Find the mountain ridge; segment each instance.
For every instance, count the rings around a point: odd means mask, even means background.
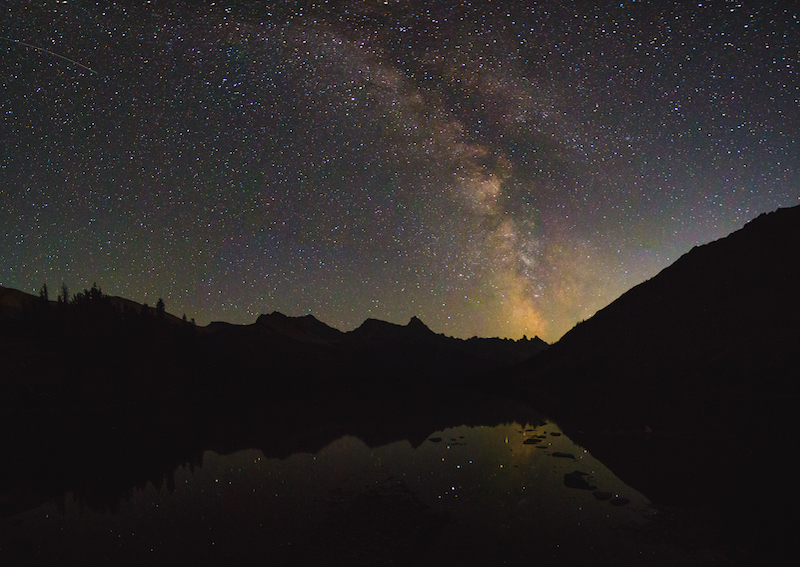
[[[193,376],[204,376],[204,383],[218,395],[223,395],[212,376],[221,373],[233,377],[225,383],[243,395],[251,388],[257,391],[274,386],[283,392],[290,384],[329,389],[355,383],[374,390],[378,384],[391,385],[395,390],[407,384],[430,380],[430,384],[454,383],[461,379],[524,360],[548,347],[542,340],[457,339],[432,332],[416,315],[405,326],[369,318],[358,328],[344,333],[309,315],[291,317],[276,311],[260,315],[254,323],[241,325],[215,321],[201,328],[164,311],[138,304],[131,300],[105,295],[95,286],[67,304],[0,287],[0,324],[10,374],[22,375],[32,368],[40,368],[40,373],[66,376],[88,366],[95,374],[115,375],[119,360],[128,358],[148,367],[150,373],[178,372],[183,378],[164,375],[164,380],[189,383]],[[48,344],[56,345],[61,353],[56,355],[46,349]],[[75,361],[71,365],[59,364],[59,358]],[[25,348],[9,347],[23,343]]]
[[[214,332],[226,328],[244,328],[257,325],[274,333],[301,340],[307,338],[315,341],[335,339],[341,339],[346,336],[368,335],[373,333],[390,336],[399,334],[405,336],[437,336],[463,342],[475,339],[500,340],[518,342],[527,340],[546,347],[547,343],[537,336],[530,339],[502,339],[498,337],[473,337],[469,339],[461,339],[434,332],[417,316],[412,316],[408,323],[404,325],[373,318],[366,318],[359,327],[350,331],[342,331],[318,319],[313,315],[289,316],[277,310],[270,313],[260,314],[253,323],[232,323],[225,321],[213,321],[203,326],[197,325],[196,329],[201,332]],[[40,302],[40,298],[32,294],[13,288],[0,286],[0,319],[12,319],[21,317],[25,309]],[[139,312],[146,307],[153,316],[157,312],[155,307],[119,296],[105,295],[119,310],[132,309]],[[180,323],[182,319],[166,311],[165,316],[174,324]],[[57,301],[49,300],[48,305],[53,308],[57,306]]]
[[[730,413],[756,399],[764,403],[777,392],[789,394],[786,382],[780,376],[794,366],[792,345],[800,339],[796,322],[800,319],[800,303],[795,298],[800,285],[800,206],[762,214],[739,230],[716,241],[692,249],[654,277],[632,288],[591,318],[577,325],[538,357],[516,368],[521,388],[545,394],[562,405],[561,413],[581,422],[583,427],[672,428],[676,420],[691,416],[691,426],[701,423],[723,428],[730,423]],[[753,383],[756,379],[765,381],[760,389]]]

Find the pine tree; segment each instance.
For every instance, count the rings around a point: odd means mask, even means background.
[[[62,281],[61,291],[58,297],[58,302],[66,306],[69,302],[69,290],[66,284]]]

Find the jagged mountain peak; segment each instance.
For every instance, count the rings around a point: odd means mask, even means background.
[[[401,325],[377,319],[371,318],[366,319],[359,327],[347,334],[352,338],[360,340],[397,340],[404,341],[437,336],[429,327],[416,316],[413,316],[407,325]]]
[[[425,331],[433,333],[427,325],[420,319],[416,316],[412,316],[409,322],[406,326],[409,330],[410,329],[421,331]]]
[[[311,314],[297,317],[292,317],[274,310],[271,314],[261,314],[256,321],[256,326],[278,334],[300,340],[318,342],[325,342],[339,339],[344,333],[320,321]]]

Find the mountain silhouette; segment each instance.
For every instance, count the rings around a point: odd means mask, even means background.
[[[254,323],[243,325],[216,321],[202,328],[174,316],[124,298],[105,295],[95,287],[66,304],[0,287],[0,350],[5,353],[7,377],[11,387],[24,381],[26,373],[53,377],[40,383],[48,392],[77,389],[87,375],[106,376],[101,387],[113,392],[118,376],[146,370],[147,382],[160,380],[179,389],[190,383],[193,391],[213,396],[258,394],[268,390],[332,390],[348,385],[368,386],[373,391],[383,386],[414,391],[416,384],[453,386],[475,375],[525,360],[548,346],[541,339],[523,340],[478,339],[463,340],[434,333],[416,316],[405,326],[369,318],[355,330],[342,332],[309,315],[292,317],[276,312],[260,315]],[[217,379],[221,374],[228,377],[223,383]]]
[[[436,334],[432,331],[417,317],[413,316],[407,325],[403,326],[375,319],[370,318],[364,321],[361,326],[347,334],[351,340],[368,343],[376,343],[389,341],[396,342],[424,341],[433,340]]]
[[[547,397],[560,414],[588,429],[623,427],[634,430],[694,428],[698,426],[726,429],[747,414],[784,428],[792,415],[781,411],[797,401],[796,379],[798,367],[796,349],[800,341],[800,206],[763,214],[729,236],[691,250],[653,278],[633,288],[585,322],[580,323],[534,360],[517,368],[520,384],[534,397]]]
[[[292,317],[274,312],[259,317],[256,323],[248,325],[213,323],[198,330],[198,359],[202,359],[203,373],[216,372],[231,376],[225,385],[243,393],[253,389],[276,389],[286,393],[313,390],[339,399],[343,395],[352,396],[355,387],[361,397],[417,396],[421,388],[443,390],[478,386],[482,375],[530,358],[548,346],[540,339],[509,340],[490,338],[457,339],[433,332],[417,317],[412,317],[407,325],[402,325],[369,318],[354,330],[342,332],[319,321],[311,315]],[[482,383],[479,387],[491,387],[489,383]]]
[[[26,293],[15,289],[0,286],[0,315],[4,318],[19,317],[22,313],[25,307],[31,304],[36,298],[32,295]]]
[[[529,401],[555,421],[574,440],[611,468],[620,479],[645,494],[684,529],[695,532],[701,544],[712,538],[723,542],[731,554],[730,561],[740,565],[786,564],[782,546],[797,532],[797,519],[787,520],[784,511],[800,504],[795,474],[797,459],[792,449],[799,433],[797,423],[800,329],[800,206],[761,215],[727,237],[693,249],[654,277],[628,291],[533,359],[516,366],[512,373],[519,399]],[[704,531],[715,525],[713,536]]]
[[[302,317],[290,317],[276,311],[270,314],[263,314],[258,317],[256,325],[272,331],[277,335],[288,337],[300,341],[328,343],[342,339],[344,333],[320,321],[310,314]]]

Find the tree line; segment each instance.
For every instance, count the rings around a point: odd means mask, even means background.
[[[95,281],[92,287],[71,295],[68,286],[63,281],[57,293],[56,303],[57,307],[72,306],[78,310],[95,311],[120,311],[126,315],[130,315],[130,311],[134,310],[131,303],[127,303],[122,307],[115,306],[111,300],[111,296],[105,294]],[[147,303],[142,304],[138,314],[145,319],[150,317],[163,322],[166,318],[166,306],[163,298],[159,297],[154,309],[151,309]],[[40,305],[46,308],[50,307],[49,289],[45,282],[39,290]],[[182,323],[186,326],[196,327],[195,319],[188,320],[185,312],[182,317]]]

